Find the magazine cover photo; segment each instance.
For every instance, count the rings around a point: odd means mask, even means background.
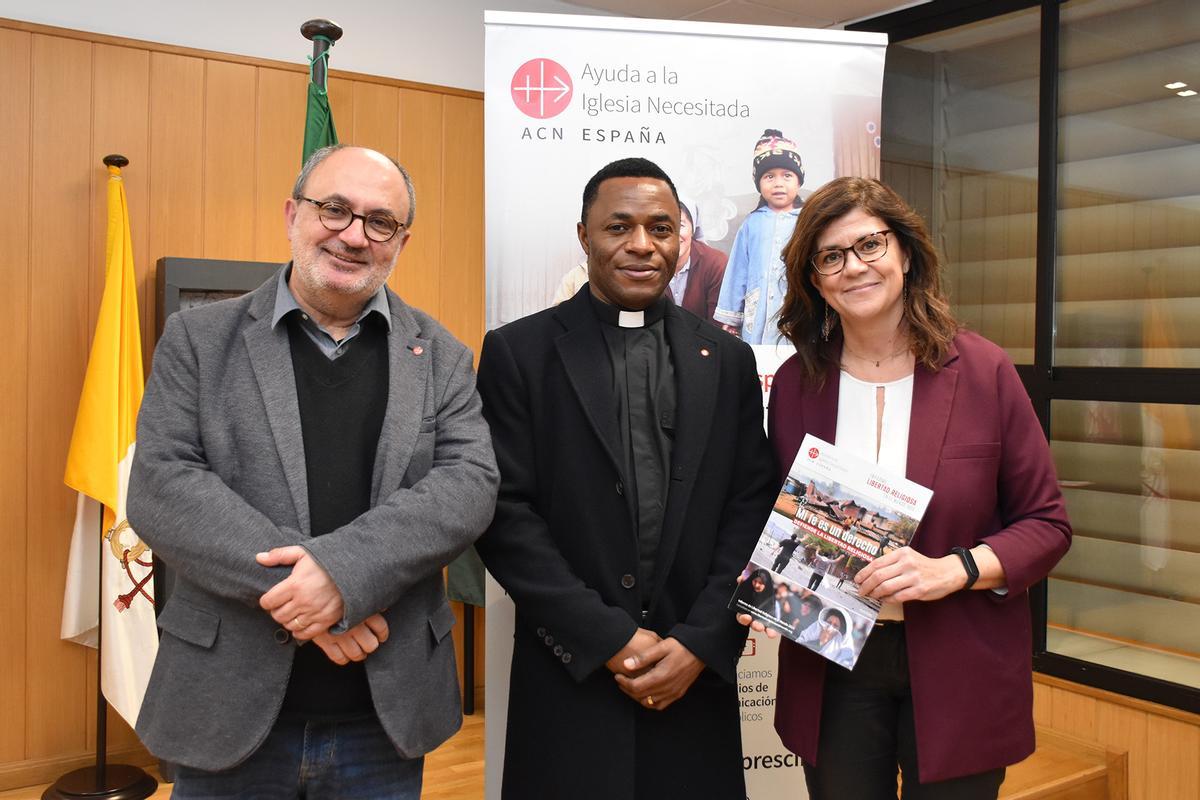
[[[932,493],[925,488],[840,451],[835,447],[811,436],[806,439],[777,498],[771,514],[746,567],[738,577],[739,586],[729,607],[752,616],[769,628],[848,668],[853,666],[880,611],[880,602],[860,595],[854,579],[860,569],[878,557],[910,543]]]

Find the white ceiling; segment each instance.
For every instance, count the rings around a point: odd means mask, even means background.
[[[61,0],[36,2],[29,0],[0,0],[0,17],[194,48],[300,63],[311,48],[298,32],[302,21],[331,14],[346,32],[332,57],[334,69],[477,90],[483,90],[484,10],[593,15],[604,14],[800,27],[838,27],[846,22],[914,4],[911,0],[438,0],[432,3],[401,0],[206,0],[202,4],[183,0]]]
[[[821,28],[840,27],[848,23],[904,7],[923,4],[926,0],[904,2],[900,0],[570,0],[576,5],[624,16],[799,27]]]

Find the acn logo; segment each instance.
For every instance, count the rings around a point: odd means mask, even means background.
[[[563,66],[552,60],[539,58],[528,61],[519,67],[514,74],[511,83],[511,95],[514,103],[521,112],[535,119],[544,119],[556,116],[565,110],[571,99],[573,91],[573,85],[568,72]]]

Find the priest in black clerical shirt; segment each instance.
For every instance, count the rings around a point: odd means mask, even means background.
[[[736,667],[746,634],[725,607],[771,507],[779,478],[762,426],[761,392],[751,348],[663,297],[679,253],[680,208],[674,185],[661,169],[645,159],[623,159],[601,169],[585,186],[578,237],[588,258],[589,284],[561,305],[489,332],[480,358],[479,387],[502,475],[495,520],[478,544],[480,556],[517,605],[503,784],[505,800],[669,797],[744,798]]]

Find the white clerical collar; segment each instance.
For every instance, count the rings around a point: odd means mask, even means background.
[[[601,300],[589,291],[589,297],[591,305],[599,320],[604,324],[624,329],[641,328],[657,323],[663,319],[667,305],[671,302],[664,296],[660,296],[648,308],[641,310],[625,310]]]
[[[624,328],[639,328],[644,327],[645,311],[630,311],[620,310],[618,316],[618,326]]]

